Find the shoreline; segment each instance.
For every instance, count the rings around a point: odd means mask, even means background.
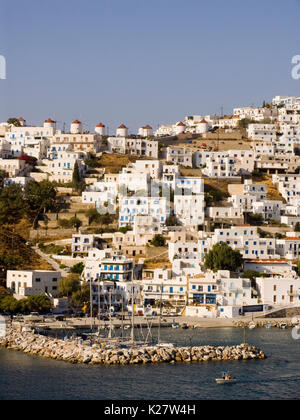
[[[12,350],[17,350],[30,355],[76,364],[103,365],[130,365],[156,363],[168,363],[172,364],[181,363],[220,361],[261,360],[268,358],[264,352],[254,346],[244,344],[233,346],[223,346],[215,347],[211,346],[171,347],[165,344],[158,346],[142,345],[144,346],[131,346],[127,348],[108,348],[103,345],[95,344],[90,346],[83,344],[79,339],[67,341],[56,339],[27,332],[18,331],[8,327],[6,336],[0,339],[0,347]]]
[[[183,327],[202,329],[235,328],[242,328],[250,324],[254,324],[256,328],[265,328],[269,326],[273,328],[280,328],[284,324],[288,327],[293,327],[292,318],[259,318],[245,317],[229,319],[213,318],[203,318],[181,317],[173,318],[165,317],[161,323],[159,328],[172,328],[173,319],[180,329]],[[59,321],[29,322],[21,323],[14,321],[12,325],[18,328],[21,328],[26,325],[33,329],[37,328],[41,329],[56,330],[97,330],[100,326],[100,329],[109,329],[109,323],[93,319],[92,323],[89,319],[73,319],[71,318],[64,321]],[[135,321],[135,328],[148,328],[148,324],[143,317],[137,317]],[[122,329],[122,324],[120,321],[114,320],[112,322],[112,327],[116,329]],[[152,323],[152,328],[158,328],[160,322],[156,321]],[[129,325],[129,320],[124,325]]]

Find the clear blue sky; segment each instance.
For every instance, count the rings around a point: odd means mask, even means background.
[[[139,126],[149,123],[155,128],[160,124],[181,120],[185,115],[219,113],[222,105],[228,114],[235,106],[260,105],[264,99],[268,100],[277,94],[300,95],[300,81],[294,81],[291,77],[291,57],[300,53],[300,0],[255,0],[244,2],[240,0],[54,0],[0,0],[0,54],[7,58],[7,81],[0,80],[0,121],[12,116],[22,116],[29,122],[37,124],[49,117],[68,123],[76,118],[80,119],[90,128],[100,121],[109,126],[111,134],[120,123],[125,123],[133,133]]]

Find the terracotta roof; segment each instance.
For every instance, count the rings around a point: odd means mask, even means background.
[[[77,120],[75,120],[75,122],[74,120],[72,124],[81,124],[81,122]]]
[[[185,127],[185,124],[182,122],[180,122],[176,125],[179,126]]]
[[[45,123],[56,123],[56,121],[54,121],[50,118],[47,120],[45,120]]]
[[[25,121],[22,117],[17,120],[21,121],[25,122]]]
[[[288,238],[284,238],[282,239],[287,241],[290,240],[288,241],[298,240],[296,241],[300,240],[300,238],[298,237],[286,237]]]
[[[101,123],[100,123],[95,127],[100,127],[104,128],[106,126],[104,125]]]
[[[151,129],[153,128],[149,125],[147,125],[142,128],[144,129]]]
[[[120,129],[127,129],[127,127],[123,124],[118,127]]]
[[[201,122],[200,120],[200,124],[203,124],[201,123],[205,124],[204,123],[207,124],[207,122],[204,118]]]

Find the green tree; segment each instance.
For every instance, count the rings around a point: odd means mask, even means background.
[[[0,299],[6,296],[10,295],[10,293],[4,286],[0,286]]]
[[[85,185],[84,182],[82,182],[80,173],[79,168],[78,162],[76,161],[74,166],[72,178],[72,184],[74,189],[79,192],[83,190]]]
[[[88,210],[87,209],[86,215],[88,219],[88,224],[91,225],[93,223],[98,223],[100,218],[100,215],[96,208],[92,208]]]
[[[241,119],[238,123],[238,128],[243,129],[248,128],[249,124],[253,123],[255,122],[250,119],[246,118],[245,119]]]
[[[86,159],[85,162],[86,165],[91,168],[96,168],[101,167],[100,162],[99,164],[99,160],[94,154],[90,154],[89,158]]]
[[[166,226],[176,226],[178,225],[178,221],[176,217],[177,216],[169,216],[166,220]]]
[[[132,230],[133,229],[129,226],[124,226],[126,227],[121,227],[119,230],[120,233],[126,234],[127,232]]]
[[[69,220],[71,226],[75,228],[78,233],[79,228],[82,226],[82,221],[78,218],[74,216],[74,217],[71,218],[70,221]]]
[[[247,278],[253,280],[258,277],[260,277],[260,273],[254,270],[247,270],[242,274],[242,278]]]
[[[67,229],[73,227],[70,224],[70,223],[69,219],[59,219],[57,222],[60,227]]]
[[[68,297],[73,296],[71,295],[79,290],[80,290],[80,278],[78,274],[70,274],[69,276],[61,279],[59,283],[59,291],[62,296],[66,296]]]
[[[14,297],[10,296],[4,296],[0,301],[0,309],[1,311],[6,313],[13,314],[18,312],[18,302]]]
[[[0,193],[1,191],[4,187],[4,182],[5,178],[8,178],[9,177],[8,173],[2,170],[0,170]]]
[[[72,294],[72,298],[71,298],[73,305],[75,305],[77,307],[81,307],[86,303],[90,301],[90,289],[89,284],[86,283],[82,285],[80,289]]]
[[[13,125],[16,127],[21,127],[21,125],[20,121],[16,118],[9,118],[7,121],[8,124]]]
[[[56,206],[56,199],[57,193],[56,189],[52,183],[46,180],[39,183],[33,181],[26,184],[24,192],[24,196],[26,205],[25,208],[27,216],[33,222],[34,228],[38,228],[38,221],[41,215],[45,214],[48,210],[54,210]],[[43,219],[45,220],[45,216]]]
[[[36,295],[28,297],[27,302],[27,308],[29,312],[49,313],[50,312],[52,307],[50,299],[47,296],[43,295]]]
[[[205,257],[205,267],[214,271],[215,272],[219,270],[224,270],[235,271],[242,267],[243,262],[243,258],[239,251],[234,250],[226,244],[222,243],[223,244],[218,244],[214,245],[212,249],[208,253]]]
[[[22,260],[20,256],[10,255],[7,253],[3,254],[0,254],[0,272],[5,272],[5,274],[7,270],[11,270],[21,266],[22,262]]]
[[[71,273],[81,275],[84,269],[84,267],[85,267],[83,262],[80,262],[76,264],[71,268]]]
[[[10,185],[10,186],[3,188],[0,194],[0,224],[17,224],[21,220],[24,215],[24,201],[22,193],[21,187],[17,185]]]
[[[51,182],[45,180],[39,183],[34,181],[27,183],[25,187],[25,194],[24,196],[27,204],[33,213],[40,212],[46,213],[46,212],[55,208],[56,204],[57,191]]]
[[[78,184],[81,180],[81,176],[80,175],[78,162],[76,160],[74,167],[73,173],[73,177],[72,180],[74,184]]]
[[[253,224],[254,225],[261,224],[263,221],[263,216],[260,214],[249,213],[248,216],[249,223]]]
[[[166,242],[165,238],[160,234],[156,234],[153,239],[152,238],[151,244],[156,247],[161,247],[165,246]]]

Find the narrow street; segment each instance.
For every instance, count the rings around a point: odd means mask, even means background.
[[[37,246],[33,246],[34,251],[45,261],[54,268],[52,269],[61,273],[62,277],[67,277],[69,273],[68,273],[63,269],[60,268],[59,264],[48,255],[41,251]]]

